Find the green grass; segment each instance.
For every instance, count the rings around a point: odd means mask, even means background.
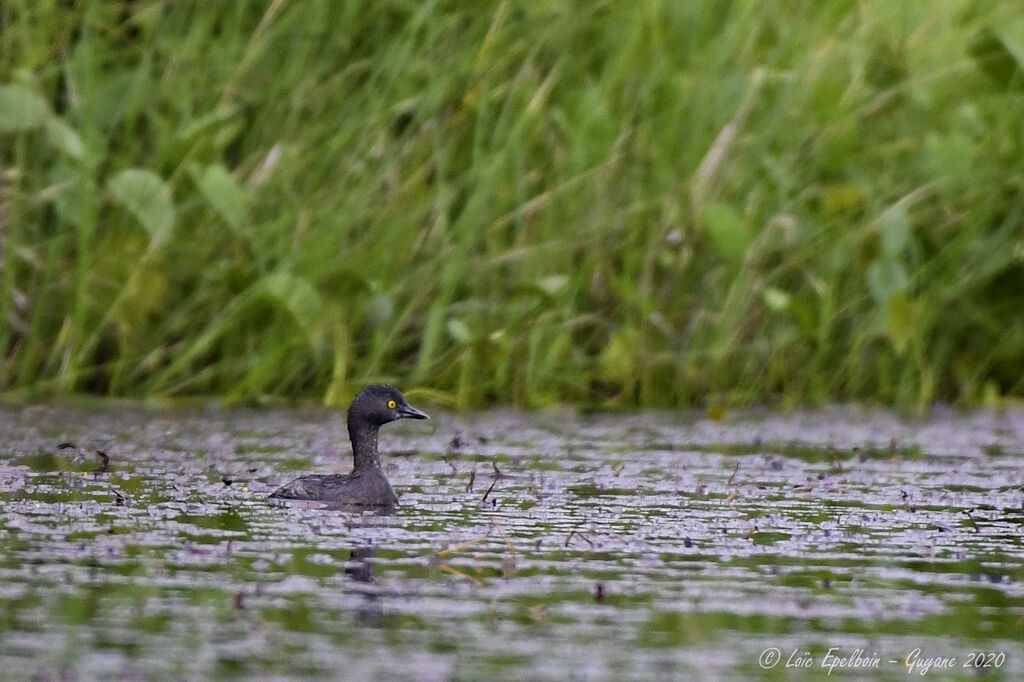
[[[564,401],[608,407],[863,400],[914,408],[939,400],[970,404],[1020,398],[1024,392],[1024,20],[1014,3],[849,1],[460,3],[411,0],[296,3],[8,0],[0,6],[0,359],[0,391],[15,397],[84,392],[122,396],[219,395],[232,400],[271,396],[312,396],[342,403],[365,381],[388,380],[464,407],[494,401],[534,407]]]

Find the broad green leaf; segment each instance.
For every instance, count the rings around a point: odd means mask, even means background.
[[[764,300],[767,306],[773,310],[778,311],[786,310],[790,304],[790,296],[785,292],[773,287],[767,287],[762,294]]]
[[[52,145],[68,156],[76,160],[83,160],[85,156],[85,146],[80,136],[72,127],[59,118],[50,116],[46,121],[46,133]]]
[[[901,46],[887,40],[883,40],[875,44],[865,65],[864,76],[869,83],[879,89],[891,88],[904,81],[908,74],[908,67],[906,57],[906,50]]]
[[[446,323],[446,328],[450,336],[457,342],[462,344],[469,343],[473,337],[469,327],[461,319],[453,318]]]
[[[823,188],[822,206],[827,216],[838,216],[859,209],[864,203],[864,193],[857,184],[850,182],[840,182],[827,185]]]
[[[897,292],[905,291],[909,283],[909,278],[902,263],[895,260],[882,258],[875,261],[869,266],[866,274],[868,287],[874,299],[880,304],[887,305],[892,295]]]
[[[985,72],[1002,88],[1007,88],[1014,84],[1017,88],[1024,86],[1024,41],[1015,38],[1011,29],[1020,26],[1010,25],[996,30],[986,28],[979,32],[968,49],[980,69]]]
[[[370,298],[367,302],[365,310],[369,323],[376,327],[380,327],[388,323],[393,318],[395,305],[391,297],[384,293],[380,293]]]
[[[15,84],[0,86],[0,133],[16,132],[35,129],[43,125],[49,113],[49,106],[43,98],[27,87]]]
[[[166,242],[173,232],[175,221],[175,210],[170,189],[158,174],[146,169],[129,169],[120,172],[109,180],[108,187],[111,193],[138,219],[149,235],[151,241],[156,247]]]
[[[637,356],[640,342],[640,332],[632,327],[621,327],[612,333],[598,360],[599,377],[604,380],[627,384],[636,379],[638,364]]]
[[[220,164],[213,164],[202,170],[195,166],[190,169],[190,173],[204,197],[234,230],[240,230],[247,221],[246,203],[247,199],[246,193],[231,174]]]
[[[887,316],[889,335],[894,348],[898,354],[902,355],[906,350],[913,333],[914,321],[914,307],[906,295],[902,292],[896,292],[891,295],[888,305]]]
[[[941,134],[934,132],[926,133],[922,147],[924,166],[930,177],[943,180],[947,192],[954,192],[961,188],[970,186],[976,179],[974,164],[975,151],[973,142],[966,134],[955,131],[948,134]]]
[[[562,274],[555,274],[540,279],[537,284],[540,289],[550,296],[554,295],[566,286],[569,282],[569,276]]]
[[[820,311],[819,307],[813,306],[797,297],[790,297],[788,304],[789,313],[799,326],[802,331],[808,334],[813,334],[818,328],[818,320]]]
[[[266,292],[294,317],[296,321],[306,334],[310,337],[320,318],[323,305],[321,297],[313,285],[307,280],[285,271],[280,271],[268,275],[263,281],[263,286]]]
[[[899,257],[909,242],[910,234],[910,225],[908,217],[903,207],[897,205],[886,211],[879,220],[879,227],[883,256],[889,259],[895,259]]]
[[[743,222],[741,216],[729,205],[721,202],[709,204],[705,209],[703,217],[705,226],[713,243],[721,255],[730,260],[737,261],[742,261],[745,256],[751,241],[751,234]]]
[[[71,159],[55,159],[45,176],[47,183],[56,190],[46,193],[47,200],[51,202],[59,217],[70,224],[76,224],[85,215],[93,216],[97,214],[102,197],[95,183],[89,174],[84,174],[79,164]]]

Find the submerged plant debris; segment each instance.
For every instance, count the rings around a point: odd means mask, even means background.
[[[723,678],[764,674],[763,652],[776,647],[783,657],[772,670],[784,677],[792,654],[819,664],[830,648],[849,654],[858,649],[882,659],[869,676],[906,680],[908,656],[957,657],[959,666],[941,677],[976,677],[963,666],[972,652],[996,652],[985,679],[1020,679],[1024,673],[1024,412],[936,412],[926,421],[901,420],[888,413],[847,409],[783,414],[744,412],[716,421],[697,413],[576,416],[563,412],[439,415],[430,424],[397,424],[382,432],[383,463],[402,504],[391,516],[267,504],[266,494],[296,474],[348,470],[344,418],[328,411],[164,410],[119,406],[100,410],[42,406],[0,410],[0,666],[11,677],[100,679],[258,677],[417,679],[536,679]],[[865,671],[838,668],[832,676],[865,676]]]

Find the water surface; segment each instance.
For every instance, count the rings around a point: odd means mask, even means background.
[[[828,655],[849,657],[831,676],[904,679],[938,656],[956,661],[927,669],[927,679],[979,679],[966,665],[987,664],[983,679],[1021,679],[1024,674],[1024,412],[935,412],[927,421],[902,420],[884,412],[847,409],[790,413],[731,413],[720,423],[698,413],[577,416],[569,412],[434,415],[434,421],[387,425],[382,431],[383,464],[403,504],[392,516],[270,506],[264,498],[276,486],[303,472],[347,472],[349,452],[342,415],[322,410],[163,410],[126,406],[98,409],[34,406],[0,409],[0,665],[6,677],[43,679],[258,678],[416,679],[728,679],[754,676],[818,679]]]

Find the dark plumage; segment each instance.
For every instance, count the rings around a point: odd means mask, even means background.
[[[318,501],[341,507],[384,507],[394,505],[398,499],[380,466],[378,447],[378,432],[381,425],[404,418],[429,419],[428,415],[409,404],[401,392],[389,385],[377,384],[368,386],[357,395],[348,411],[347,422],[354,458],[354,468],[349,474],[311,475],[298,478],[275,491],[269,498]]]

